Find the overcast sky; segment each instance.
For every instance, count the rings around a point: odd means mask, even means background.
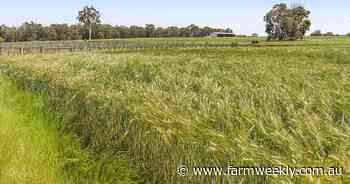
[[[344,34],[350,32],[350,0],[334,0],[330,1],[322,0],[239,0],[173,0],[169,1],[161,0],[126,0],[121,1],[115,0],[59,0],[55,1],[41,0],[25,0],[7,1],[2,1],[0,7],[0,24],[13,25],[17,26],[26,21],[32,20],[46,25],[54,23],[76,23],[77,12],[85,5],[92,5],[99,9],[102,14],[102,18],[103,22],[115,25],[143,25],[147,23],[151,23],[160,26],[186,26],[193,23],[202,26],[206,26],[232,28],[236,33],[245,34],[255,33],[264,34],[264,28],[263,15],[275,4],[281,2],[298,2],[303,4],[307,9],[311,10],[312,30],[320,29],[324,32],[331,31],[337,33]]]

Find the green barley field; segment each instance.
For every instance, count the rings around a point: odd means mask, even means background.
[[[259,37],[261,47],[170,49],[137,49],[103,50],[87,52],[24,55],[20,56],[0,56],[0,72],[10,78],[20,89],[45,97],[47,110],[56,114],[62,131],[75,136],[83,150],[87,150],[98,159],[104,159],[104,168],[109,168],[109,164],[122,156],[122,161],[115,163],[113,168],[118,168],[118,163],[128,163],[131,175],[116,169],[114,173],[103,169],[98,169],[97,177],[114,177],[122,174],[132,178],[130,182],[157,184],[176,184],[180,183],[197,184],[215,183],[226,184],[339,184],[350,184],[350,145],[350,38],[343,37],[309,38],[303,41],[291,42],[265,42]],[[313,175],[299,176],[230,176],[226,175],[196,176],[192,167],[226,167],[230,165],[237,167],[332,167],[342,168],[343,173],[336,176]],[[189,40],[163,39],[131,39],[135,42],[185,42]],[[252,38],[231,38],[217,39],[212,38],[212,42],[250,42]],[[189,172],[183,177],[178,171],[178,166],[187,166]],[[208,38],[194,40],[205,43]]]

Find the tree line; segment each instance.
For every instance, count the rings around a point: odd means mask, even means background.
[[[139,38],[162,37],[199,37],[206,36],[213,32],[234,32],[230,29],[212,28],[207,26],[205,27],[200,27],[193,24],[186,27],[182,27],[172,26],[164,28],[162,27],[157,27],[152,24],[147,24],[144,26],[138,26],[134,25],[130,26],[115,26],[108,24],[95,24],[90,26],[94,27],[91,30],[89,25],[81,24],[67,25],[69,24],[54,24],[47,26],[37,23],[31,21],[23,23],[20,27],[11,27],[4,25],[0,25],[0,36],[5,42],[28,41],[47,41],[70,40],[88,40],[91,32],[91,37],[95,39],[107,39],[130,38]]]
[[[25,22],[19,27],[9,27],[5,25],[0,26],[0,42],[4,41],[8,42],[25,41],[46,41],[69,40],[106,39],[129,38],[177,37],[200,37],[207,36],[214,32],[222,32],[233,33],[232,29],[213,28],[208,26],[200,27],[194,24],[184,27],[171,26],[166,28],[158,27],[152,24],[147,24],[144,26],[131,25],[133,26],[116,26],[101,23],[101,15],[99,11],[92,6],[85,6],[80,12],[79,10],[77,19],[79,23],[74,25],[62,24],[54,24],[47,26],[33,22]],[[303,39],[307,31],[309,31],[311,26],[311,21],[309,18],[311,12],[301,5],[294,5],[291,7],[284,3],[280,3],[273,6],[264,17],[265,25],[265,31],[268,35],[267,40],[294,40]],[[323,34],[318,30],[311,34],[311,36],[331,36],[334,34],[330,32]],[[253,34],[253,36],[258,36],[257,34]]]
[[[344,35],[336,34],[335,34],[332,32],[328,32],[322,33],[322,31],[320,30],[316,30],[309,35],[311,36],[344,36]],[[345,37],[346,36],[350,36],[350,33],[349,33],[345,34]]]

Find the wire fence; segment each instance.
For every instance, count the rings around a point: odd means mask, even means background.
[[[74,41],[69,42],[33,42],[11,43],[4,43],[0,45],[0,55],[19,55],[37,53],[52,53],[65,51],[68,52],[86,51],[101,50],[128,49],[160,49],[183,48],[231,48],[241,46],[245,46],[249,45],[258,46],[258,43],[240,44],[236,42],[228,43],[209,43],[211,42],[197,43],[178,42],[172,43],[137,43],[115,42],[94,42]]]
[[[144,42],[140,41],[119,41],[109,40],[107,41],[46,41],[22,42],[4,43],[0,44],[0,55],[19,55],[40,53],[44,54],[48,53],[67,52],[93,51],[98,50],[106,50],[131,49],[164,49],[187,48],[191,49],[196,48],[200,49],[211,48],[224,48],[247,47],[316,47],[345,48],[350,49],[350,44],[346,42],[342,43],[324,43],[303,41],[293,42],[263,42],[255,40],[251,41],[216,42],[204,41],[176,41],[166,42],[162,41],[158,42],[154,41],[148,41]]]

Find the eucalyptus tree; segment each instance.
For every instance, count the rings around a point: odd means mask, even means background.
[[[94,25],[101,23],[101,19],[100,21],[101,16],[100,12],[92,6],[86,6],[82,9],[84,10],[79,11],[77,19],[78,19],[80,23],[82,23],[87,26],[88,26],[89,30],[89,40],[93,39],[92,38],[92,29]]]
[[[266,33],[268,33],[268,40],[291,40],[302,39],[307,31],[311,28],[311,21],[308,19],[311,12],[307,10],[301,6],[294,6],[293,8],[289,8],[286,4],[282,3],[274,5],[272,9],[264,16],[264,20],[266,23]]]

